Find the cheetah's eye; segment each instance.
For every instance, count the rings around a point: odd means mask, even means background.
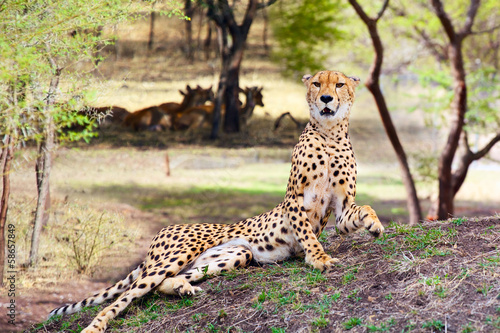
[[[320,87],[322,85],[318,82],[313,82],[313,85],[317,87]]]
[[[340,88],[344,86],[344,83],[337,83],[336,86],[336,88]]]

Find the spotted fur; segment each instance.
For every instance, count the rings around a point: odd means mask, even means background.
[[[72,313],[87,305],[94,305],[119,295],[113,303],[102,310],[83,332],[104,332],[109,320],[115,317],[135,299],[154,289],[167,294],[192,295],[202,290],[190,283],[230,269],[248,266],[252,260],[263,263],[274,263],[302,253],[307,263],[323,272],[329,270],[338,260],[327,255],[317,238],[328,222],[329,215],[334,212],[337,229],[340,233],[349,233],[364,228],[375,236],[379,236],[384,230],[373,209],[368,206],[357,206],[354,201],[356,190],[356,164],[348,133],[348,117],[354,98],[354,90],[360,80],[348,77],[339,72],[323,71],[313,76],[307,75],[302,78],[307,88],[307,99],[311,118],[293,151],[291,171],[284,201],[268,212],[230,225],[213,224],[174,225],[164,228],[154,237],[145,261],[126,278],[106,290],[80,302],[53,310],[50,315]]]

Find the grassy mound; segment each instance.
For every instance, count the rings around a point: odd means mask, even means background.
[[[154,293],[136,301],[109,326],[109,332],[307,332],[311,331],[328,332],[350,330],[354,332],[388,331],[393,332],[475,332],[499,332],[500,325],[500,217],[476,219],[460,218],[443,222],[427,223],[413,227],[393,224],[388,227],[384,236],[373,241],[367,233],[361,233],[343,238],[330,229],[325,232],[320,239],[328,253],[341,261],[331,273],[323,274],[310,268],[299,258],[275,265],[268,265],[240,270],[209,279],[198,285],[206,291],[193,298],[168,297]],[[62,318],[58,317],[33,327],[29,332],[78,332],[89,324],[100,308],[96,307],[75,315]]]

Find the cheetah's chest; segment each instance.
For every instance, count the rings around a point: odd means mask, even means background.
[[[304,206],[308,214],[310,220],[314,226],[319,225],[320,221],[326,214],[327,210],[339,210],[334,204],[339,202],[338,198],[355,194],[355,184],[356,164],[351,150],[343,146],[339,153],[336,147],[331,147],[322,151],[326,163],[320,165],[312,176],[312,180],[309,185],[304,190]]]
[[[314,224],[325,215],[334,194],[330,187],[330,178],[328,168],[324,167],[325,168],[320,168],[316,174],[316,179],[312,180],[309,186],[304,189],[304,205],[310,221]]]

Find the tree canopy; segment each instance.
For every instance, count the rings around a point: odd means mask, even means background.
[[[277,46],[273,52],[273,59],[284,67],[285,74],[302,76],[305,72],[315,72],[323,68],[324,63],[330,58],[335,42],[343,37],[343,29],[345,22],[343,18],[343,13],[346,6],[337,0],[302,0],[298,1],[283,1],[271,9],[273,32],[277,42]]]

